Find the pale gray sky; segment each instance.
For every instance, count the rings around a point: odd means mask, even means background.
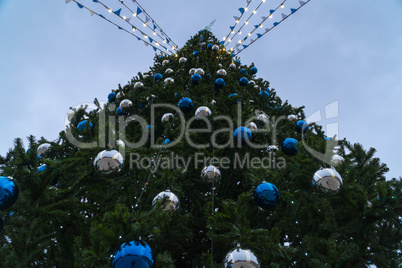
[[[280,97],[297,106],[306,105],[305,112],[309,115],[335,101],[339,101],[339,117],[321,123],[338,123],[340,137],[346,137],[349,141],[362,143],[366,149],[373,147],[377,149],[377,156],[390,167],[389,178],[402,176],[399,154],[402,147],[398,142],[402,128],[400,116],[402,93],[402,0],[375,1],[355,0],[313,0],[239,55],[243,63],[250,64],[254,62],[259,71],[257,76],[269,81]],[[70,106],[85,102],[92,102],[95,97],[104,101],[111,89],[115,89],[119,83],[123,85],[139,72],[147,71],[153,63],[154,51],[131,36],[84,10],[79,9],[73,1],[66,5],[64,0],[40,0],[36,1],[0,0],[0,29],[1,39],[0,82],[2,94],[0,100],[0,122],[3,127],[0,137],[0,154],[4,155],[12,145],[14,137],[24,138],[30,134],[55,139],[64,126],[64,118]],[[246,5],[246,0],[215,1],[209,0],[202,1],[182,0],[171,1],[150,0],[139,2],[172,39],[181,47],[187,39],[216,18],[212,32],[220,39],[226,34],[234,21],[233,16],[241,14],[236,9]],[[276,2],[267,0],[250,22],[248,30],[274,7]],[[297,7],[295,0],[289,0],[283,11],[288,13],[289,8]],[[107,5],[119,7],[119,0],[102,0]],[[93,0],[80,0],[85,5],[94,6]],[[134,7],[130,1],[126,0],[128,6]]]

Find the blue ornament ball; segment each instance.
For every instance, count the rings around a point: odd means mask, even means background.
[[[193,54],[194,58],[195,57],[199,55],[199,51],[194,51]]]
[[[44,164],[42,165],[37,168],[37,172],[35,173],[40,173],[46,170],[47,168],[46,164]]]
[[[272,184],[267,182],[262,182],[254,191],[254,195],[253,193],[254,200],[259,207],[263,209],[270,209],[276,206],[278,203],[280,199],[280,195],[278,190],[276,186]]]
[[[282,149],[283,153],[290,156],[294,156],[297,155],[298,151],[297,146],[297,140],[293,138],[286,138],[283,143],[282,145]]]
[[[234,138],[235,142],[245,142],[245,140],[251,140],[252,138],[252,134],[249,128],[245,127],[238,127],[234,132]]]
[[[235,60],[234,63],[238,66],[242,65],[241,64],[241,61],[239,60]]]
[[[2,177],[1,175],[0,180],[0,210],[6,209],[7,208],[13,205],[16,201],[18,197],[19,191],[18,187],[12,179],[7,177]]]
[[[128,267],[137,268],[151,268],[155,266],[155,259],[154,254],[152,250],[148,244],[142,241],[130,241],[132,242],[125,243],[121,245],[118,251],[114,254],[112,262],[112,268],[124,268]]]
[[[186,97],[185,97],[181,99],[178,104],[179,108],[184,112],[188,112],[192,110],[193,106],[193,103],[191,99]]]
[[[240,69],[240,74],[247,74],[247,71],[244,69]]]
[[[296,131],[299,133],[304,133],[309,130],[309,127],[307,122],[302,120],[299,120],[296,125]]]
[[[212,49],[213,44],[211,43],[210,42],[207,46],[207,49]]]
[[[120,107],[119,106],[116,110],[116,114],[119,116],[124,115],[124,113]]]
[[[240,86],[247,86],[249,84],[249,80],[247,78],[243,77],[241,78],[240,78],[239,82]]]
[[[158,73],[154,75],[154,81],[157,82],[161,81],[163,77],[163,75],[159,73]]]
[[[91,129],[92,131],[93,129],[93,124],[87,120],[84,120],[80,122],[77,126],[78,131],[80,132],[84,131],[88,122],[89,122],[89,126]]]
[[[196,85],[200,84],[199,83],[202,79],[201,75],[197,74],[193,74],[191,77],[191,82]]]
[[[255,75],[258,71],[259,70],[255,67],[251,67],[250,70],[252,75]]]
[[[269,92],[265,90],[261,91],[260,90],[259,95],[263,98],[268,98],[269,96]]]
[[[214,84],[216,89],[222,89],[226,84],[224,80],[225,79],[219,78],[216,79]]]
[[[232,93],[228,96],[230,100],[232,98],[236,98],[235,104],[236,103],[237,103],[241,100],[237,99],[237,96],[240,96],[236,93]]]
[[[109,92],[108,99],[109,102],[113,102],[116,98],[116,93],[112,92],[110,94]]]

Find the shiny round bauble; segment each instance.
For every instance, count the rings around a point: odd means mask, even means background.
[[[218,78],[216,79],[214,84],[216,89],[222,89],[226,84],[223,78]]]
[[[222,76],[226,76],[227,74],[226,70],[224,69],[219,69],[217,72],[218,75]]]
[[[258,72],[258,69],[255,67],[251,67],[250,70],[251,74],[254,75]]]
[[[182,56],[179,60],[179,63],[182,64],[187,62],[187,58],[183,57]]]
[[[161,81],[163,79],[163,75],[159,73],[158,73],[154,75],[154,81],[157,82]]]
[[[249,140],[249,142],[252,138],[252,134],[250,130],[246,127],[238,127],[234,132],[234,141],[237,143],[242,143],[247,141],[245,140]]]
[[[120,171],[122,167],[124,162],[123,157],[118,151],[114,150],[106,151],[108,150],[103,150],[97,155],[94,161],[94,164],[95,168],[103,174],[109,174],[114,172],[118,172]]]
[[[120,246],[119,250],[114,253],[112,263],[112,268],[128,268],[126,267],[135,268],[151,268],[155,267],[155,258],[154,253],[148,244],[142,241],[133,241],[126,243],[124,243]]]
[[[116,96],[117,99],[123,98],[125,96],[123,92],[118,92]]]
[[[344,162],[346,160],[343,157],[337,154],[335,156],[334,154],[331,160],[331,165],[336,166]]]
[[[116,143],[117,147],[122,148],[126,147],[125,146],[125,143],[120,139],[116,141]]]
[[[201,75],[202,77],[205,73],[204,70],[202,68],[198,68],[196,69],[195,69],[194,73],[197,74]]]
[[[295,130],[299,133],[304,133],[309,130],[309,126],[307,122],[302,120],[299,120],[296,125],[296,126]]]
[[[90,129],[93,130],[93,125],[90,121],[86,120],[84,120],[80,122],[77,126],[78,131],[80,132],[84,131],[88,123]]]
[[[231,63],[229,66],[230,69],[235,69],[236,68],[236,64],[235,63]]]
[[[250,122],[247,126],[248,129],[250,129],[250,131],[254,131],[258,130],[258,129],[257,125],[253,122]]]
[[[116,115],[121,116],[125,114],[119,106],[116,110]]]
[[[169,68],[165,70],[165,74],[173,74],[174,73],[173,69]]]
[[[221,173],[219,169],[212,165],[204,167],[202,171],[201,172],[201,177],[205,179],[210,182],[215,181],[220,179],[221,175]]]
[[[269,117],[264,113],[260,113],[258,114],[257,115],[256,120],[257,120],[265,124],[268,123],[269,123]]]
[[[269,152],[277,152],[279,150],[278,146],[274,145],[268,145],[266,151]]]
[[[13,205],[16,201],[18,197],[19,193],[19,189],[18,187],[12,179],[13,178],[0,176],[0,210],[6,209]]]
[[[134,89],[138,89],[143,88],[144,84],[141,82],[136,82],[134,85]]]
[[[340,175],[335,169],[331,168],[327,168],[325,169],[321,169],[319,170],[315,173],[313,178],[316,185],[327,191],[331,191],[335,192],[339,190],[339,189],[343,183],[343,181]]]
[[[282,149],[283,153],[290,156],[294,156],[297,155],[298,151],[297,146],[297,140],[293,138],[286,138],[283,143],[282,145]]]
[[[272,184],[267,182],[264,182],[255,188],[253,195],[254,200],[259,207],[263,209],[270,209],[276,206],[278,203],[280,199],[280,195],[278,190],[276,186]]]
[[[289,115],[287,118],[288,120],[295,121],[297,120],[297,116],[292,114],[293,115]]]
[[[124,112],[128,111],[132,106],[133,105],[132,101],[128,99],[125,99],[121,101],[119,105],[119,108]]]
[[[42,165],[37,168],[37,172],[35,173],[40,173],[46,170],[47,169],[47,165],[45,164]]]
[[[250,86],[255,86],[256,84],[254,80],[250,80],[249,83]]]
[[[210,43],[207,45],[207,49],[212,49],[213,45],[214,44]]]
[[[114,92],[112,92],[108,94],[108,100],[109,102],[113,102],[116,98],[116,93]]]
[[[219,46],[217,45],[213,45],[212,48],[213,51],[219,51]]]
[[[178,105],[181,110],[186,113],[187,112],[191,111],[193,107],[193,103],[191,99],[186,97],[183,98],[179,101]]]
[[[196,85],[200,84],[199,83],[202,79],[201,75],[197,74],[193,74],[191,77],[191,80],[192,84]]]
[[[161,192],[153,199],[152,203],[153,207],[158,201],[159,200],[163,199],[167,199],[166,206],[165,204],[164,210],[174,210],[178,208],[179,204],[179,200],[177,196],[173,193],[168,190]]]
[[[244,69],[240,69],[240,74],[247,74],[247,71]]]
[[[247,78],[243,77],[241,78],[240,78],[239,82],[240,86],[247,86],[249,84],[249,80]]]
[[[189,75],[193,75],[195,72],[196,68],[191,68],[189,71]]]
[[[170,77],[169,77],[165,79],[164,82],[165,85],[174,84],[174,79]]]
[[[202,116],[206,117],[210,116],[212,112],[211,111],[208,107],[204,106],[202,106],[198,108],[197,109],[195,113],[195,116]]]
[[[194,51],[193,54],[194,57],[197,57],[199,55],[199,51]]]
[[[222,64],[220,62],[218,65],[219,68],[222,68]]]
[[[226,256],[224,260],[224,267],[227,268],[259,268],[260,266],[259,262],[257,258],[253,252],[247,249],[244,249],[238,248],[229,252]]]
[[[163,60],[162,62],[162,66],[164,66],[168,64],[169,62],[169,60]]]
[[[40,145],[39,146],[37,149],[37,155],[40,157],[44,156],[46,152],[50,149],[51,145],[48,143],[44,143]]]
[[[166,123],[173,119],[174,117],[173,113],[165,113],[162,117],[161,121],[162,123]]]

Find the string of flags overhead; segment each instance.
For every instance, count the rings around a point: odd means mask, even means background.
[[[135,14],[133,11],[130,16],[126,16],[122,15],[122,7],[114,10],[105,5],[101,0],[92,0],[92,2],[100,5],[108,11],[107,13],[115,15],[120,19],[119,22],[124,21],[125,25],[129,25],[129,30],[125,28],[127,28],[115,21],[111,21],[113,20],[105,17],[108,15],[102,15],[99,11],[99,13],[79,2],[75,0],[65,0],[66,4],[71,2],[75,2],[80,9],[85,9],[90,12],[91,16],[95,15],[110,23],[118,28],[118,29],[130,34],[130,35],[136,37],[137,41],[142,41],[146,47],[151,47],[155,52],[159,51],[163,54],[175,54],[175,50],[178,48],[175,44],[162,30],[146,12],[138,6]],[[142,21],[144,27],[147,26],[152,30],[152,34],[148,35],[143,31],[130,22],[131,18],[131,15],[138,18]],[[138,15],[144,12],[145,18],[143,21]],[[122,0],[117,0],[120,4],[124,4],[124,6],[128,9]],[[135,32],[139,32],[142,36],[138,36]],[[162,44],[163,43],[169,45],[169,48]],[[152,27],[148,25],[150,21],[152,23]],[[156,38],[160,38],[161,40],[159,43]],[[133,0],[134,3],[138,4],[136,0]],[[158,34],[157,31],[161,33],[162,34]],[[160,36],[163,35],[164,37]]]
[[[220,44],[224,44],[226,49],[232,52],[233,55],[237,55],[270,31],[296,12],[302,7],[306,4],[312,0],[298,1],[299,6],[294,8],[290,8],[290,11],[287,13],[282,12],[280,16],[276,15],[277,11],[285,8],[285,4],[287,0],[283,0],[275,9],[270,9],[267,15],[261,17],[261,21],[253,26],[252,30],[248,32],[244,38],[240,38],[238,41],[234,42],[233,38],[238,34],[241,35],[241,30],[245,25],[249,24],[249,19],[255,14],[257,10],[265,0],[263,0],[242,25],[239,30],[234,33],[234,27],[230,25],[231,33],[235,34],[230,38],[228,38],[229,35],[224,37]],[[274,18],[274,17],[278,17],[279,19],[277,19],[272,23],[270,27],[266,27],[261,33],[252,34],[256,31],[263,27],[263,23]],[[240,10],[242,16],[246,10],[246,7]],[[239,20],[235,17],[236,21],[235,27],[237,25]],[[235,44],[232,48],[228,48],[231,44]],[[247,3],[248,5],[250,0],[248,0]]]

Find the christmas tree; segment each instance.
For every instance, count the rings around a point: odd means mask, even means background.
[[[188,41],[175,55],[155,55],[155,64],[145,73],[140,73],[124,86],[119,86],[109,94],[107,104],[94,101],[98,108],[91,110],[83,107],[70,111],[68,128],[61,132],[57,141],[29,137],[25,149],[22,139],[16,139],[14,149],[1,159],[0,202],[0,266],[5,267],[304,267],[397,267],[401,262],[401,179],[386,180],[384,175],[389,169],[375,157],[375,149],[364,150],[361,145],[326,136],[320,125],[305,122],[303,107],[295,107],[280,99],[268,82],[258,77],[256,67],[243,65],[240,59],[227,52],[209,30],[202,30]]]

